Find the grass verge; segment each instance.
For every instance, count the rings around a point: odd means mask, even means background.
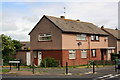
[[[0,72],[6,73],[4,72],[10,72],[10,70],[8,69],[0,69]]]

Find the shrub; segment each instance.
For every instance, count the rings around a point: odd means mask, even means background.
[[[120,59],[120,54],[114,53],[111,54],[111,58],[112,60],[119,59]]]
[[[43,67],[58,67],[59,63],[58,65],[58,61],[53,58],[49,57],[45,57],[47,58],[43,59],[40,66]]]

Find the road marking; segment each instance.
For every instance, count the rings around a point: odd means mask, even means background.
[[[87,73],[83,73],[86,74],[91,74],[93,72],[85,72]]]
[[[110,75],[101,76],[103,77],[98,77],[98,79],[108,77],[112,75],[113,74],[108,74]]]
[[[93,72],[91,71],[88,72],[79,74],[80,75],[92,74]],[[93,74],[97,74],[97,72],[96,72]]]
[[[120,76],[120,74],[116,74],[118,75],[111,76],[108,78],[113,78],[119,76]]]
[[[98,79],[103,80],[104,80],[112,78],[119,76],[120,76],[120,74],[115,75],[111,74],[106,75],[101,77],[99,77],[93,80],[100,80]]]
[[[105,80],[101,78],[105,78],[111,76],[113,74],[109,74],[101,77],[99,77],[93,80],[100,80],[98,79]]]

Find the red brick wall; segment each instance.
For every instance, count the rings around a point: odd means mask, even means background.
[[[100,49],[97,49],[96,52],[96,57],[92,57],[92,56],[91,54],[90,60],[101,60],[101,53]]]
[[[76,53],[76,59],[69,59],[69,51],[67,50],[63,50],[62,53],[62,66],[65,66],[66,64],[66,62],[68,62],[68,66],[79,65],[80,63],[80,56],[79,52],[81,51],[77,50]]]
[[[63,51],[59,50],[45,50],[41,51],[42,53],[42,59],[46,58],[47,57],[51,57],[55,58],[55,59],[60,61],[61,62],[61,66],[65,66],[66,64],[66,62],[68,62],[68,66],[72,66],[79,65],[87,64],[89,60],[101,60],[101,53],[100,49],[96,49],[96,57],[92,57],[91,52],[90,54],[90,50],[87,50],[87,58],[81,58],[81,50],[76,50],[76,59],[69,59],[69,50],[61,50]]]
[[[66,62],[68,62],[68,66],[81,65],[87,64],[89,60],[101,60],[101,53],[100,49],[97,49],[96,52],[96,57],[92,57],[91,52],[90,54],[90,50],[87,50],[87,58],[81,58],[81,51],[80,50],[76,50],[76,59],[69,59],[69,54],[68,50],[63,50],[62,53],[62,58],[63,56],[62,62],[62,66],[65,66],[66,64]],[[90,56],[90,57],[89,58],[89,56]]]
[[[57,60],[62,60],[62,57],[61,52],[63,51],[59,50],[48,50],[46,51],[42,51],[42,59],[46,58],[47,57],[51,57],[56,59]]]
[[[60,66],[62,64],[61,59],[62,61],[62,51],[60,50],[44,50],[40,51],[42,52],[42,60],[47,57],[51,57],[56,59],[56,60],[60,61]],[[38,57],[36,58],[34,58],[34,59],[36,66],[38,63]]]
[[[26,64],[26,53],[30,51],[17,51],[16,54],[16,59],[21,59],[21,63],[24,64]]]

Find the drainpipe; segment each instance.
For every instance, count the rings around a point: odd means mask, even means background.
[[[32,67],[33,57],[33,50],[30,50],[30,52],[31,58],[30,56],[31,59],[30,64]]]
[[[88,36],[88,49],[90,50],[89,55],[89,59],[90,61],[90,56],[91,52],[90,43],[91,38],[92,37]]]
[[[106,55],[106,60],[108,60],[108,53],[109,55],[108,50],[107,48]]]

